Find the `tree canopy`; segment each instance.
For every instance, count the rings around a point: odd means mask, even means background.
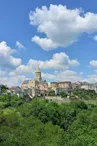
[[[31,101],[26,103],[23,98],[15,96],[5,95],[4,96],[0,96],[0,146],[97,146],[97,105],[87,104],[85,102],[81,101],[66,103],[59,104],[55,102],[50,102],[47,100],[41,100],[37,98],[35,98]]]

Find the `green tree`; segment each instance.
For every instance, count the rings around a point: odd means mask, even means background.
[[[66,91],[62,91],[61,90],[60,95],[62,98],[66,98],[68,94],[67,93]]]
[[[2,93],[6,93],[6,92],[8,88],[7,86],[3,85],[1,87],[1,91]]]
[[[55,92],[56,91],[52,90],[48,92],[50,93],[47,95],[51,96],[55,96]]]

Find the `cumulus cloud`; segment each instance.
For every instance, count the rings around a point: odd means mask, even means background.
[[[45,50],[51,50],[57,47],[64,47],[64,48],[72,44],[77,41],[79,36],[84,33],[90,33],[90,34],[97,31],[97,14],[96,14],[89,12],[85,13],[81,10],[83,9],[69,9],[65,6],[61,5],[52,5],[52,3],[48,9],[46,6],[42,6],[42,8],[36,8],[36,10],[34,12],[30,11],[29,15],[30,23],[31,25],[35,25],[37,28],[38,32],[43,33],[47,36],[43,38],[35,35],[34,37],[33,35],[32,41],[33,41],[39,45],[39,46]]]
[[[48,51],[53,48],[59,47],[58,46],[58,45],[53,43],[51,39],[43,38],[38,37],[40,36],[35,36],[32,38],[32,42],[33,41],[37,44],[42,48],[45,50],[46,49]]]
[[[95,60],[94,60],[90,61],[90,63],[91,67],[96,68],[97,68],[97,61]]]
[[[92,75],[88,75],[84,80],[90,83],[97,83],[97,74],[90,74]]]
[[[7,43],[3,41],[4,42],[0,42],[0,68],[3,69],[1,68],[5,69],[18,67],[21,63],[21,59],[20,58],[16,58],[11,55],[16,51],[13,49],[11,49],[8,45],[7,47]]]
[[[79,65],[79,62],[75,59],[76,60],[71,60],[65,53],[61,52],[62,53],[55,53],[50,60],[45,60],[45,61],[30,59],[27,64],[28,65],[21,65],[18,67],[16,69],[17,72],[22,72],[20,73],[28,72],[32,72],[32,70],[36,68],[37,65],[39,65],[41,69],[54,69],[52,70],[56,69],[60,70],[59,69],[65,70],[63,69],[69,69],[67,68],[73,67]]]
[[[17,48],[22,49],[26,48],[18,41],[16,41],[16,44]]]
[[[25,80],[29,78],[27,78],[23,75],[19,75],[14,72],[9,72],[9,73],[1,70],[0,73],[0,84],[3,84],[9,86],[9,87],[15,85],[21,85],[21,83]]]
[[[53,74],[43,73],[42,74],[43,78],[51,81],[69,81],[74,82],[78,81],[92,83],[97,83],[97,71],[95,71],[95,74],[91,74],[86,76],[87,77],[83,77],[82,73],[78,73],[74,71],[70,70],[61,71],[63,70],[59,71],[55,71]]]
[[[71,81],[72,82],[79,81],[83,80],[82,76],[76,72],[71,70],[67,70],[63,71],[62,70],[60,71],[55,71],[54,74],[52,74],[42,73],[43,77],[46,79],[52,80],[55,81]]]
[[[97,41],[97,35],[92,38],[96,41]]]
[[[9,47],[5,41],[1,41],[3,42],[0,42],[0,84],[4,84],[9,86],[14,85],[19,85],[22,81],[26,79],[27,78],[23,75],[16,74],[14,71],[11,71],[13,70],[17,69],[15,68],[21,65],[21,59],[19,58],[17,58],[13,56],[16,51],[17,50],[10,48],[12,47]]]
[[[55,75],[54,74],[44,73],[42,71],[42,77],[47,80],[47,79],[52,80],[56,79],[55,78]]]
[[[82,79],[80,75],[76,72],[71,70],[68,70],[64,71],[59,71],[55,72],[55,80],[62,81],[62,80],[71,81],[78,81]]]

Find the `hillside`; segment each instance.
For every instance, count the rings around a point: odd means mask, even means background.
[[[68,103],[64,103],[60,104],[54,102],[50,102],[47,100],[40,100],[36,98],[29,102],[25,102],[22,98],[18,98],[17,96],[10,97],[10,95],[5,95],[7,96],[0,96],[0,146],[97,146],[97,105],[89,104],[87,104],[82,101]]]

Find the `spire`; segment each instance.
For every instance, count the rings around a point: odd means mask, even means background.
[[[39,66],[37,66],[35,74],[35,78],[37,81],[41,81],[42,77],[41,79],[41,72]]]
[[[36,72],[40,72],[40,70],[39,66],[37,66],[36,71]]]

